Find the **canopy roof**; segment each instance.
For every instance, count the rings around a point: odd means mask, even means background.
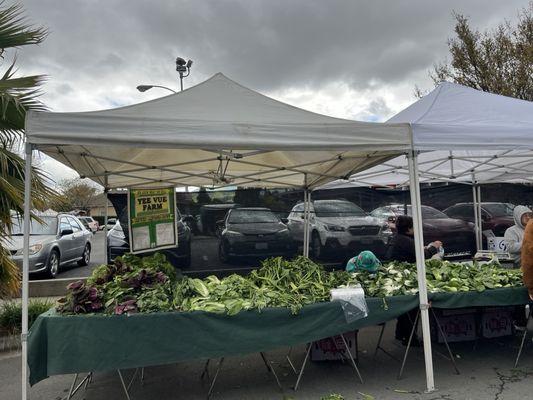
[[[411,138],[408,124],[400,123],[385,124],[360,122],[329,117],[304,110],[279,102],[242,86],[219,73],[206,81],[182,92],[132,106],[93,112],[58,113],[52,112],[28,112],[26,124],[27,140],[44,153],[71,167],[83,176],[110,187],[155,186],[164,184],[200,186],[221,186],[228,185],[272,187],[293,186],[316,186],[336,179],[349,177],[353,173],[381,163],[410,149]]]
[[[443,82],[436,89],[393,117],[387,122],[408,123],[412,126],[414,149],[423,151],[434,150],[420,154],[418,159],[421,182],[444,181],[489,183],[494,182],[533,182],[533,106],[533,102],[516,99],[484,92],[453,83]],[[408,172],[405,157],[398,157],[366,171],[352,176],[349,181],[333,182],[325,187],[330,188],[346,187],[353,184],[365,186],[408,185]]]

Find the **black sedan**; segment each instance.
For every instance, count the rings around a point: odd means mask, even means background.
[[[289,257],[294,255],[296,250],[296,245],[292,238],[286,225],[270,210],[266,208],[237,208],[229,210],[222,224],[219,246],[219,257],[222,262],[227,262],[237,257],[253,259],[275,256],[284,256]]]

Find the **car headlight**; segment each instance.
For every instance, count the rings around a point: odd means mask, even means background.
[[[34,244],[29,246],[29,255],[34,255],[41,251],[42,247],[43,247],[42,244],[38,243]],[[16,255],[23,255],[24,253],[23,249],[21,249],[17,251]]]
[[[241,236],[244,235],[240,232],[229,230],[225,230],[224,233],[226,235],[239,236]]]
[[[341,226],[335,225],[325,225],[325,229],[329,231],[338,232],[342,232],[346,230],[346,228]]]
[[[383,226],[382,224],[382,232],[385,233],[392,233],[392,231],[389,225],[388,224],[384,224]]]

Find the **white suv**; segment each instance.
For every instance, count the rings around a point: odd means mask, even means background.
[[[344,200],[314,200],[310,206],[310,236],[311,257],[316,258],[321,258],[326,255],[330,255],[336,258],[342,258],[354,256],[364,250],[371,250],[379,257],[385,254],[392,232],[387,223],[381,221],[369,215],[362,209],[354,203]],[[298,242],[303,242],[304,224],[304,203],[298,203],[293,208],[288,217],[287,225],[294,240]]]

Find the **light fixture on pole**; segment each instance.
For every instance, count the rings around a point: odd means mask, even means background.
[[[183,91],[183,78],[189,76],[191,67],[193,62],[192,60],[185,61],[183,58],[177,56],[176,61],[176,70],[179,74],[180,78],[180,83],[181,91]]]
[[[173,93],[177,93],[176,91],[172,89],[165,86],[157,85],[139,85],[138,87],[137,85],[137,90],[141,92],[144,92],[151,89],[155,87],[165,89],[170,91]]]
[[[184,61],[186,60],[180,57],[176,57],[176,70],[179,74],[180,80],[180,88],[183,92],[183,78],[189,76],[191,67],[193,62],[192,60]],[[155,87],[165,89],[170,91],[174,93],[178,93],[176,91],[168,87],[160,85],[137,85],[137,90],[141,92],[145,92]]]

